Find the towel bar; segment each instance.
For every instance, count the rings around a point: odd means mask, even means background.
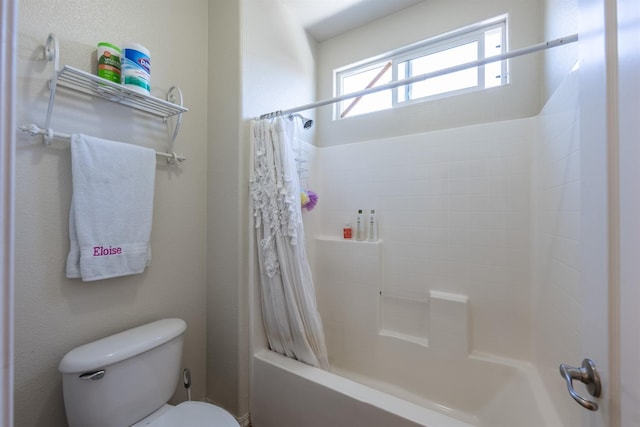
[[[44,129],[34,124],[20,126],[20,130],[28,133],[34,136],[43,134],[45,146],[51,143],[53,139],[71,140],[71,135],[62,133],[55,132],[51,128],[47,129]],[[174,165],[187,159],[183,156],[174,152],[170,153],[156,151],[156,155],[162,157],[166,158],[168,164]]]

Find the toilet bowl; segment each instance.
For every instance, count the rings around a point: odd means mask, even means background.
[[[239,427],[239,423],[225,410],[209,403],[188,401],[172,406],[167,403],[174,393],[181,375],[181,360],[183,339],[186,323],[180,319],[164,319],[115,334],[76,348],[67,353],[60,362],[59,369],[63,377],[63,394],[69,427],[234,427]]]
[[[238,422],[226,411],[214,405],[202,402],[191,401],[187,401],[174,406],[166,405],[158,411],[159,414],[154,413],[131,427],[239,427]]]

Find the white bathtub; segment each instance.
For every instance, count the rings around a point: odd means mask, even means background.
[[[474,356],[467,358],[469,363],[458,370],[451,366],[439,366],[423,367],[433,371],[435,376],[446,374],[450,379],[450,389],[456,388],[459,392],[447,396],[447,405],[442,398],[436,403],[402,389],[391,387],[379,381],[375,383],[376,389],[362,383],[371,382],[365,378],[358,378],[358,382],[344,376],[350,373],[343,372],[339,375],[300,363],[267,350],[262,350],[253,355],[251,414],[252,427],[339,427],[356,426],[379,427],[557,427],[561,425],[534,369],[528,365]],[[437,396],[439,390],[431,390],[431,396]],[[378,389],[388,387],[392,394]]]

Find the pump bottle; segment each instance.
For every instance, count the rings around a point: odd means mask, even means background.
[[[378,222],[376,213],[374,208],[370,210],[368,225],[367,230],[368,241],[372,242],[376,242],[378,239]]]
[[[365,240],[365,233],[366,235],[365,228],[363,209],[359,209],[357,214],[356,223],[356,240],[361,241]]]

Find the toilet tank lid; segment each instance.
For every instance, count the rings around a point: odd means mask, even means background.
[[[115,334],[78,347],[68,352],[62,359],[58,368],[61,373],[82,373],[106,367],[142,353],[161,345],[181,335],[186,329],[186,322],[181,319],[174,318],[170,319],[163,319]]]

